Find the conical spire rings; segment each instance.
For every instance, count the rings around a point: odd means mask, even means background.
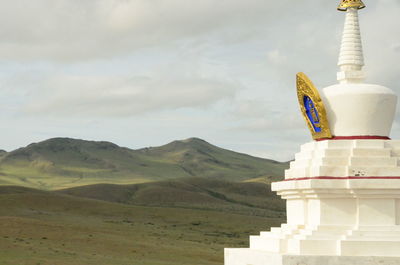
[[[337,9],[340,11],[347,11],[348,8],[353,8],[360,9],[365,8],[365,4],[361,1],[363,0],[341,0],[341,2],[338,7]]]
[[[360,31],[358,15],[358,9],[355,7],[349,7],[346,13],[346,16],[341,46],[338,64],[340,70],[338,73],[338,80],[342,83],[359,83],[363,81],[365,76],[361,68],[364,66],[364,62],[362,44]],[[342,0],[342,3],[346,2],[346,0]],[[356,2],[355,0],[352,2]]]

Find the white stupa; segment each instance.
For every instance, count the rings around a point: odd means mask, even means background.
[[[261,232],[260,235],[250,237],[250,247],[242,249],[225,249],[225,265],[400,265],[400,140],[390,140],[389,136],[396,109],[397,97],[391,89],[382,86],[363,83],[365,76],[362,70],[364,63],[358,17],[358,10],[365,7],[361,0],[342,0],[338,9],[347,12],[339,60],[338,84],[324,88],[318,92],[308,78],[300,72],[297,79],[299,102],[304,116],[315,141],[304,144],[285,174],[285,181],[272,183],[272,189],[287,201],[287,223],[278,228],[272,228],[270,232]]]

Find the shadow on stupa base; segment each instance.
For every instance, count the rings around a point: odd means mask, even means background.
[[[225,265],[400,265],[400,257],[389,257],[373,256],[369,257],[365,256],[327,256],[305,255],[295,255],[285,254],[285,255],[273,253],[265,251],[246,248],[242,249],[225,249]]]

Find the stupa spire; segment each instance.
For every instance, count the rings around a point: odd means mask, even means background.
[[[358,10],[365,7],[364,3],[360,0],[342,0],[338,7],[338,10],[346,12],[346,16],[340,52],[338,64],[340,70],[337,75],[337,79],[342,83],[359,83],[363,81],[365,77],[362,68],[364,65],[364,61],[358,14]]]

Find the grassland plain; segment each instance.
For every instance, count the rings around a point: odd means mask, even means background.
[[[146,206],[147,200],[136,196],[138,191],[146,194],[146,189],[152,189],[150,184],[133,186],[99,185],[78,188],[55,192],[38,190],[20,187],[6,186],[0,187],[0,264],[5,265],[121,265],[170,265],[202,265],[223,264],[223,247],[246,247],[248,243],[248,236],[282,223],[284,216],[284,205],[267,202],[276,198],[265,189],[263,194],[260,189],[265,184],[249,183],[234,184],[193,179],[185,182],[173,181],[153,183],[153,187],[168,186],[174,187],[175,196],[166,203],[161,195],[158,200],[150,200],[153,206]],[[190,198],[195,197],[194,201],[187,201],[188,197],[178,195],[191,190]],[[254,208],[253,214],[249,214],[248,208]],[[83,198],[83,195],[97,199]],[[263,197],[266,203],[258,201]],[[111,199],[109,194],[117,194]],[[183,200],[187,205],[179,205]],[[189,202],[194,204],[192,209]]]
[[[220,148],[196,138],[173,142],[163,146],[133,150],[107,142],[97,142],[63,138],[54,138],[9,152],[0,152],[0,265],[92,265],[156,265],[161,264],[210,265],[223,263],[223,247],[247,247],[249,235],[258,233],[282,222],[285,217],[284,203],[270,189],[270,182],[280,179],[288,164],[249,156]]]
[[[100,183],[125,184],[141,183],[188,177],[202,177],[235,181],[242,181],[260,177],[271,178],[282,176],[284,169],[288,167],[288,163],[282,163],[271,160],[253,157],[217,147],[197,138],[192,138],[185,140],[172,142],[163,146],[146,148],[134,150],[118,146],[108,142],[98,142],[64,138],[54,138],[39,143],[35,143],[11,152],[0,152],[0,185],[15,185],[50,190]]]

